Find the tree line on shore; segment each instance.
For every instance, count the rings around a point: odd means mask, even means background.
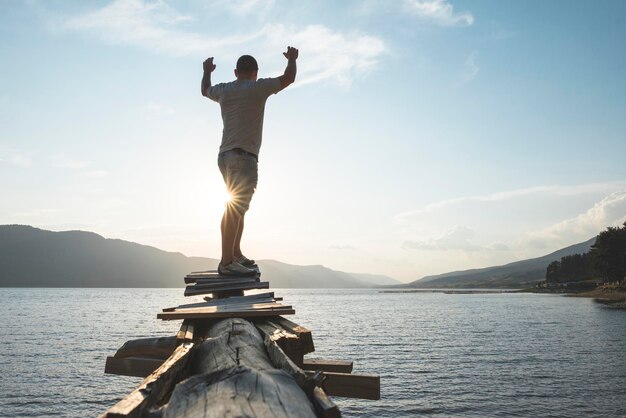
[[[596,279],[605,283],[610,282],[622,282],[626,276],[626,223],[621,227],[609,227],[598,235],[594,244],[589,252],[581,254],[576,254],[563,257],[558,261],[554,261],[548,265],[546,272],[546,283],[555,283],[572,282]]]

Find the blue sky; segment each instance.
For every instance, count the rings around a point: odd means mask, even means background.
[[[626,220],[626,100],[625,3],[576,1],[528,2],[426,0],[315,2],[268,0],[226,1],[20,1],[0,3],[0,223],[28,224],[52,230],[82,229],[192,255],[216,257],[219,252],[219,224],[225,191],[216,163],[221,130],[219,107],[199,94],[202,60],[215,56],[214,81],[230,81],[236,57],[247,52],[258,58],[261,76],[280,76],[286,63],[282,54],[288,44],[300,48],[299,72],[296,84],[268,100],[260,165],[260,184],[249,212],[244,247],[250,257],[275,259],[296,264],[322,264],[339,270],[387,274],[406,281],[429,274],[504,263],[546,253],[590,238],[606,227]]]

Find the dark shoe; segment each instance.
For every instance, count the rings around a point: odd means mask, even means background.
[[[218,266],[218,272],[220,275],[231,276],[247,276],[256,275],[257,271],[249,268],[242,265],[236,261],[234,261],[229,264],[224,265],[220,262]]]
[[[242,255],[234,260],[245,267],[252,268],[256,268],[258,267],[255,261],[251,259],[249,259],[243,255]]]

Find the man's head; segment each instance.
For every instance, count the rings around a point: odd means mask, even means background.
[[[238,60],[236,66],[235,72],[235,76],[239,79],[247,79],[256,80],[258,72],[258,66],[257,62],[255,58],[249,55],[242,55]]]

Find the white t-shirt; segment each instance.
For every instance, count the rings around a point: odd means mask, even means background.
[[[240,148],[258,156],[261,145],[265,102],[270,95],[279,92],[281,84],[279,78],[266,78],[255,81],[249,80],[237,80],[227,83],[221,83],[207,88],[206,95],[211,99],[219,103],[224,127],[220,152],[231,150],[235,148]]]

